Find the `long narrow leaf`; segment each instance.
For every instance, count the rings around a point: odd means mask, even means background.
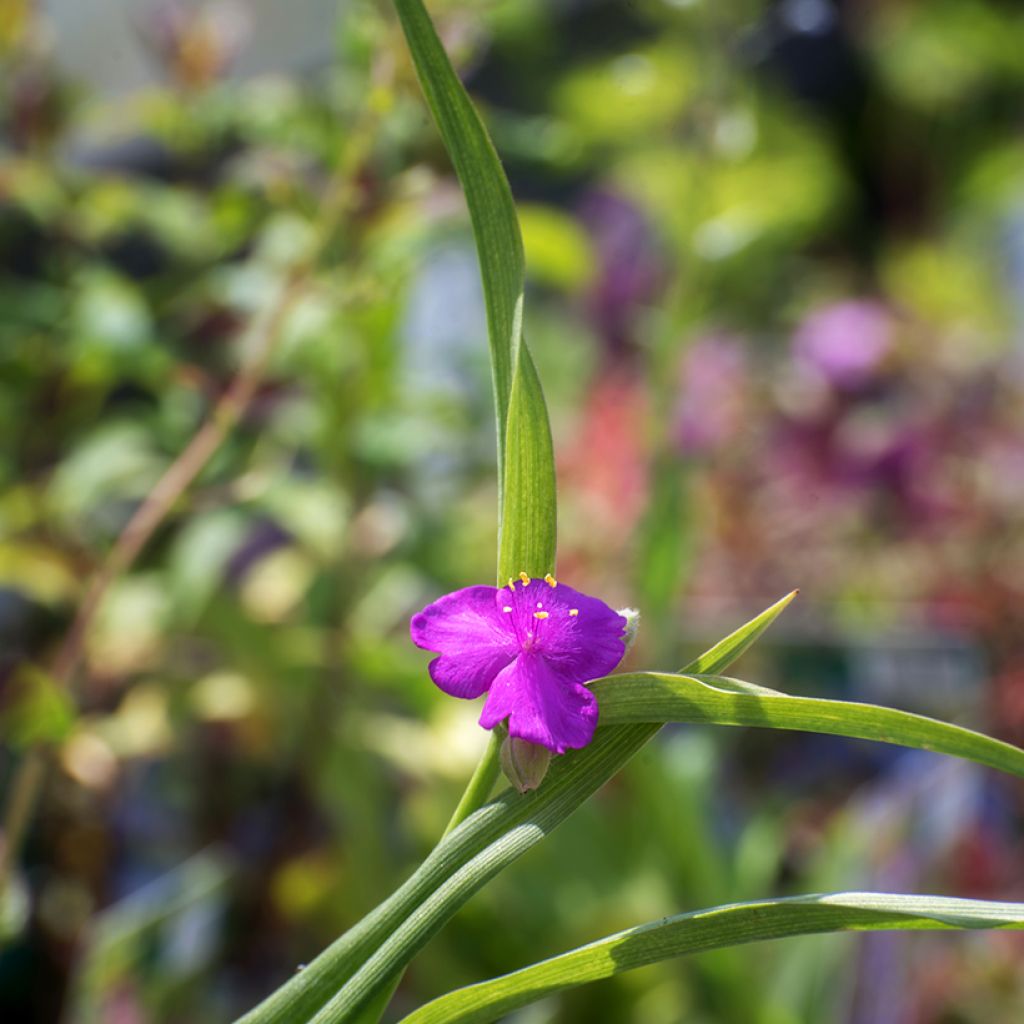
[[[558,992],[632,969],[690,953],[769,939],[816,933],[859,930],[1024,929],[1024,904],[922,896],[867,893],[838,893],[736,904],[682,914],[626,931],[490,981],[460,989],[432,1001],[405,1018],[402,1024],[486,1024],[513,1010]]]
[[[932,751],[964,758],[1024,778],[1024,750],[977,732],[912,713],[868,704],[789,695],[737,680],[711,675],[679,675],[644,672],[608,677],[591,685],[598,697],[602,723],[678,722],[761,727],[822,733],[883,742]]]
[[[546,408],[537,373],[524,343],[517,365],[509,404],[499,542],[498,575],[499,584],[523,571],[535,579],[555,570],[556,523],[557,519],[553,447]]]
[[[514,201],[503,169],[486,130],[451,65],[421,0],[394,0],[423,90],[464,191],[476,240],[488,322],[498,434],[499,526],[498,583],[523,571],[539,577],[555,569],[556,501],[555,472],[549,419],[537,372],[522,333],[525,262]]]
[[[499,446],[503,446],[502,433],[507,417],[517,350],[520,342],[525,268],[522,241],[513,198],[502,166],[484,126],[449,61],[430,18],[421,0],[395,0],[395,6],[425,95],[465,195],[477,245],[487,313],[499,431]]]
[[[244,1024],[301,1024],[316,1015],[317,1022],[349,1020],[483,884],[550,832],[608,780],[659,730],[659,725],[637,724],[603,728],[589,747],[556,759],[540,790],[521,796],[508,789],[467,819],[438,846],[403,886],[243,1019]],[[761,635],[791,602],[792,593],[728,636],[686,668],[721,673]]]

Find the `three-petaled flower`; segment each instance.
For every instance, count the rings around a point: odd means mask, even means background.
[[[627,619],[596,598],[581,593],[551,578],[532,579],[522,572],[518,581],[510,580],[507,587],[472,586],[441,597],[411,619],[411,637],[417,646],[440,654],[428,665],[431,678],[444,693],[469,700],[487,693],[479,724],[488,730],[507,720],[509,735],[546,747],[557,754],[589,744],[599,719],[596,697],[583,683],[612,672],[624,655]]]

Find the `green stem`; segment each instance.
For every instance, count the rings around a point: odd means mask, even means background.
[[[441,838],[446,836],[487,801],[500,774],[500,750],[504,735],[497,728],[491,732],[488,744]]]
[[[0,904],[7,898],[7,889],[17,856],[31,820],[33,810],[45,779],[47,766],[46,747],[42,744],[28,748],[16,770],[9,791],[3,819],[3,830],[0,842]]]
[[[492,792],[500,772],[500,751],[504,736],[502,730],[496,729],[491,732],[488,744],[471,778],[442,835],[442,839],[485,803]],[[354,1024],[378,1024],[406,972],[402,970],[384,987],[377,994],[358,1015]]]
[[[405,973],[404,969],[394,975],[391,981],[378,992],[376,996],[369,1001],[366,1006],[358,1015],[352,1024],[378,1024],[387,1008]]]

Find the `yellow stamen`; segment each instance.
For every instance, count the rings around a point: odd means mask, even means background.
[[[533,613],[535,618],[541,619],[545,619],[549,616],[549,612],[538,611]]]
[[[544,579],[546,583],[547,582],[549,586],[553,588],[557,586],[557,582],[551,573],[545,575]]]
[[[524,589],[530,582],[530,578],[527,573],[524,571],[519,573],[519,577],[522,582]]]
[[[503,610],[504,613],[511,613],[513,609],[509,606],[504,606],[502,610]]]
[[[574,608],[575,609],[570,609],[569,614],[570,616],[574,617],[578,616],[579,612],[579,610]]]
[[[514,579],[511,577],[509,577],[507,585],[510,590],[514,593]]]

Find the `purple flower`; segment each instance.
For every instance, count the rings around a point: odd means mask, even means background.
[[[582,683],[613,671],[624,655],[626,619],[601,601],[554,581],[552,577],[529,579],[525,573],[506,587],[472,586],[441,597],[411,619],[411,636],[415,645],[441,655],[430,663],[429,674],[438,687],[450,695],[470,700],[488,693],[479,723],[488,730],[507,720],[509,735],[539,745],[560,754],[571,748],[582,748],[591,741],[598,719],[597,699]]]
[[[587,310],[596,332],[616,355],[628,350],[634,342],[636,321],[641,310],[656,297],[664,276],[663,259],[659,253],[654,232],[638,207],[622,196],[607,191],[591,192],[581,203],[580,217],[592,237],[600,271],[587,299]]]

